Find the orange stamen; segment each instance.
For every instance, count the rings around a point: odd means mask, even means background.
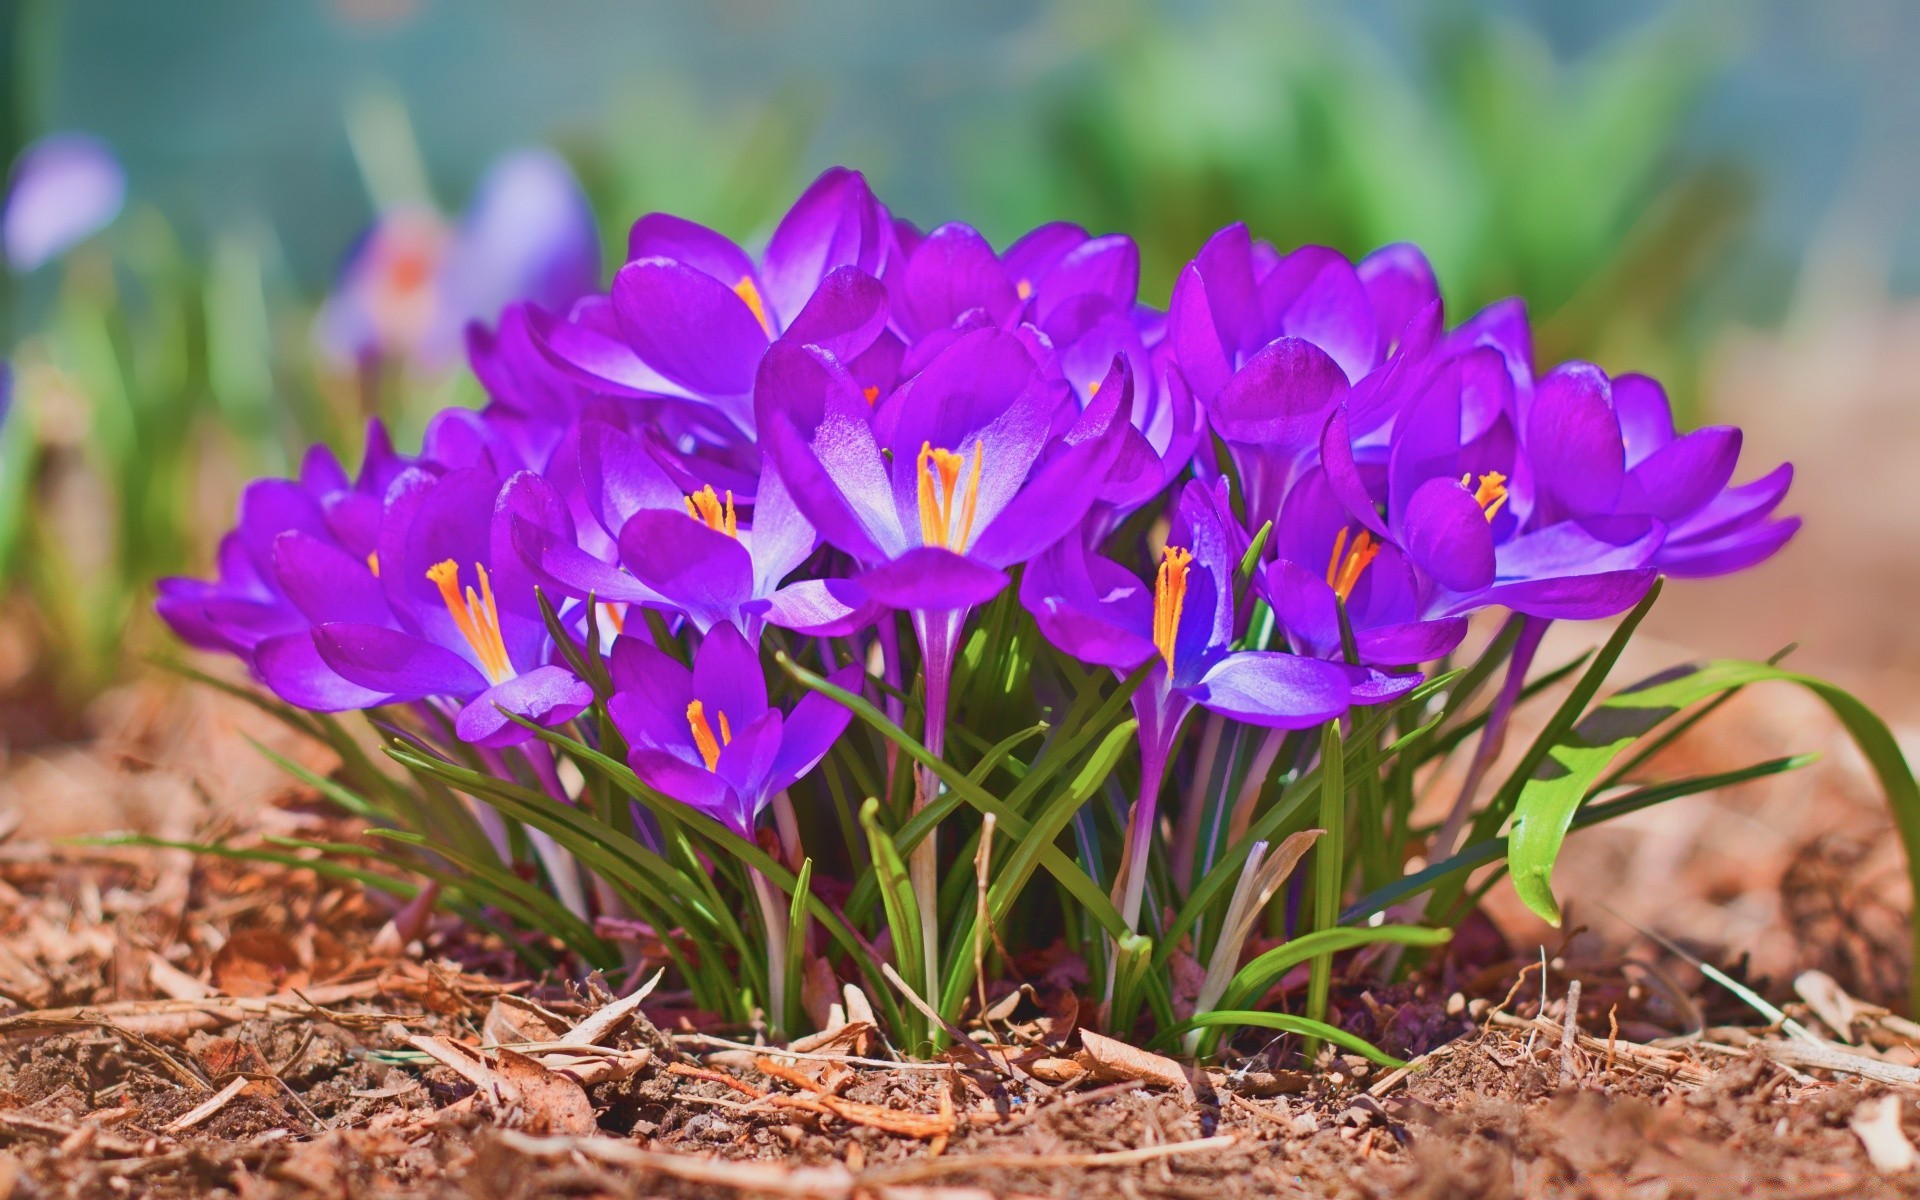
[[[1507,476],[1495,470],[1480,475],[1473,497],[1482,509],[1487,520],[1491,522],[1508,498],[1509,492],[1506,486]],[[1460,482],[1463,488],[1469,487],[1472,477],[1470,472],[1463,475]]]
[[[764,303],[756,285],[750,276],[743,276],[733,287],[733,291],[748,307],[763,330],[770,339],[775,335],[766,311]]]
[[[380,576],[380,565],[377,551],[369,553],[366,559],[367,564],[372,574],[377,578]]]
[[[692,737],[706,767],[710,771],[716,769],[723,747],[731,742],[730,726],[724,711],[718,714],[720,732],[717,739],[700,700],[693,700],[686,711]]]
[[[689,515],[702,522],[709,528],[733,538],[738,539],[737,519],[731,490],[726,493],[724,505],[712,485],[706,485],[701,491],[687,496],[685,501]]]
[[[467,587],[463,594],[459,584],[459,569],[454,560],[448,559],[436,564],[425,573],[437,587],[456,627],[473,650],[491,684],[498,684],[516,676],[502,639],[497,605],[491,589],[489,575],[483,565],[474,564],[481,590],[477,596],[472,587]]]
[[[863,388],[863,395],[866,401],[870,406],[876,404],[880,393],[880,389],[878,385],[870,385]]]
[[[1164,548],[1164,560],[1156,575],[1153,641],[1171,675],[1173,670],[1177,637],[1187,591],[1188,577],[1193,554],[1188,550],[1170,545]]]
[[[1326,581],[1342,604],[1349,599],[1361,576],[1378,554],[1381,546],[1373,541],[1370,531],[1363,529],[1353,541],[1351,548],[1347,547],[1348,531],[1343,527],[1336,536],[1326,575]]]
[[[977,440],[961,506],[958,536],[953,536],[954,503],[964,460],[962,456],[924,442],[918,458],[918,494],[923,544],[965,552],[974,522],[984,453],[983,443]]]

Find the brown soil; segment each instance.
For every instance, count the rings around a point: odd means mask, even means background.
[[[1446,998],[1413,985],[1379,997],[1352,987],[1342,998],[1347,1024],[1422,1062],[1404,1077],[1331,1056],[1316,1075],[1287,1070],[1293,1046],[1276,1044],[1171,1089],[1131,1080],[1050,1085],[1073,1050],[1062,1026],[1028,1022],[1044,1045],[1008,1060],[956,1055],[944,1070],[793,1059],[777,1065],[695,1034],[667,994],[602,1043],[646,1062],[636,1072],[585,1087],[591,1111],[571,1112],[566,1091],[486,1089],[417,1050],[422,1034],[478,1046],[503,1039],[497,1020],[574,1022],[612,1000],[605,991],[515,980],[491,948],[443,922],[396,958],[377,954],[386,911],[305,871],[191,860],[174,853],[78,850],[17,841],[0,849],[0,1198],[238,1195],[283,1198],[386,1196],[1010,1195],[1467,1197],[1920,1196],[1920,1173],[1877,1171],[1853,1126],[1887,1089],[1780,1066],[1737,1031],[1711,1027],[1704,1042],[1646,1045],[1696,999],[1666,995],[1617,963],[1548,963],[1553,992],[1580,978],[1582,1041],[1567,1045],[1559,999],[1537,1025],[1539,972],[1521,957],[1483,966]],[[1857,1054],[1898,1074],[1916,1057],[1882,1029]],[[1906,1131],[1920,1137],[1911,1090],[1898,1103]],[[1684,1019],[1720,1020],[1719,1000]]]

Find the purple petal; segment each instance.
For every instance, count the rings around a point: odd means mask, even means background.
[[[320,623],[335,621],[374,624],[392,624],[393,616],[377,580],[366,562],[331,544],[303,533],[287,532],[276,539],[274,550],[275,577],[285,595],[311,622]]]
[[[1723,425],[1697,430],[1672,440],[1647,455],[1626,474],[1618,507],[1621,512],[1647,514],[1669,522],[1679,521],[1703,508],[1727,486],[1735,470],[1743,438],[1740,429]]]
[[[989,600],[1006,586],[1009,577],[999,569],[938,547],[917,547],[859,576],[856,582],[877,602],[893,609],[923,611],[959,611]]]
[[[1409,324],[1440,298],[1437,281],[1430,264],[1418,247],[1410,243],[1397,243],[1380,248],[1369,255],[1358,265],[1357,273],[1371,305],[1380,332],[1390,342],[1399,342]]]
[[[1242,652],[1227,655],[1210,668],[1190,693],[1195,701],[1211,711],[1258,726],[1285,729],[1303,729],[1319,725],[1348,711],[1352,686],[1342,668],[1334,664],[1278,652]]]
[[[28,146],[17,159],[11,173],[0,230],[8,260],[17,272],[31,271],[112,222],[124,203],[126,182],[123,169],[105,142],[88,134],[68,132],[49,135]]]
[[[594,702],[593,689],[564,668],[549,664],[521,674],[486,690],[465,706],[455,721],[456,734],[466,742],[497,747],[522,743],[532,736],[529,731],[509,720],[499,709],[503,709],[546,726],[562,725]]]
[[[643,361],[623,338],[611,300],[594,296],[579,302],[568,320],[535,310],[528,313],[529,328],[535,343],[553,364],[595,389],[629,397],[673,396],[690,399],[691,393]]]
[[[1133,307],[1137,294],[1140,268],[1139,250],[1132,238],[1119,234],[1084,240],[1038,280],[1034,295],[1036,318],[1044,323],[1059,305],[1077,296],[1094,295],[1109,299],[1124,310]]]
[[[732,789],[716,774],[667,752],[650,749],[634,749],[630,755],[629,764],[641,780],[656,791],[723,822],[745,837],[752,832],[740,822],[739,799]]]
[[[631,635],[617,638],[608,664],[615,692],[608,709],[623,737],[632,745],[660,748],[691,748],[687,709],[694,697],[692,671],[651,644]]]
[[[1494,586],[1479,595],[1477,604],[1454,606],[1461,611],[1483,604],[1498,604],[1518,613],[1546,619],[1591,620],[1614,616],[1629,609],[1640,600],[1658,573],[1650,568],[1640,570],[1610,571],[1593,574],[1544,578]]]
[[[1380,538],[1390,537],[1388,527],[1379,514],[1354,455],[1351,439],[1348,411],[1342,406],[1332,413],[1320,441],[1321,458],[1328,486],[1352,518],[1360,522]]]
[[[669,379],[699,393],[717,396],[744,396],[752,387],[755,369],[769,342],[768,335],[743,299],[732,288],[699,271],[666,259],[655,258],[636,261],[619,270],[611,292],[622,333],[641,359]]]
[[[1612,380],[1612,400],[1621,428],[1628,466],[1632,467],[1674,439],[1676,431],[1669,402],[1663,387],[1656,381],[1644,375],[1628,374]]]
[[[1267,329],[1314,343],[1337,363],[1349,381],[1357,380],[1373,368],[1379,358],[1378,335],[1371,303],[1352,264],[1341,253],[1322,246],[1303,246],[1284,257],[1278,266],[1261,281],[1259,288],[1263,315]]]
[[[681,511],[654,510],[637,513],[620,532],[621,560],[636,580],[691,616],[701,629],[732,616],[753,596],[753,563],[745,547],[738,541]]]
[[[872,600],[856,581],[839,579],[798,581],[773,593],[764,614],[768,623],[811,636],[846,636],[869,626],[881,615],[883,608]]]
[[[1322,429],[1330,409],[1347,395],[1347,379],[1337,362],[1313,343],[1286,336],[1257,351],[1220,391],[1210,411],[1215,428],[1228,440],[1278,448],[1306,446]]]
[[[769,793],[783,790],[812,770],[826,754],[845,729],[852,715],[850,710],[821,694],[811,692],[801,698],[783,724],[781,742],[767,786]],[[858,665],[850,665],[829,675],[829,682],[849,691],[858,692],[863,676]]]
[[[1725,490],[1697,512],[1675,525],[1670,534],[1672,541],[1694,541],[1712,538],[1747,527],[1763,519],[1781,503],[1790,487],[1793,475],[1792,464],[1784,464],[1757,480]]]
[[[315,645],[312,631],[308,630],[266,639],[255,646],[252,666],[263,682],[278,696],[289,703],[311,711],[338,712],[372,708],[391,702],[390,694],[360,686],[344,679],[322,660]]]
[[[768,301],[790,327],[818,284],[839,266],[851,266],[876,277],[883,268],[891,233],[887,212],[872,195],[863,175],[839,166],[824,172],[797,200],[773,232],[765,252],[761,274]]]
[[[1493,583],[1496,565],[1495,547],[1486,517],[1479,504],[1455,479],[1431,479],[1413,494],[1402,522],[1402,542],[1408,555],[1445,590],[1472,593]]]
[[[784,336],[795,342],[817,346],[843,362],[852,361],[871,346],[889,322],[888,294],[880,281],[854,267],[840,267],[826,277],[788,327]]]
[[[703,225],[666,213],[651,213],[640,218],[629,230],[627,262],[653,258],[671,260],[706,275],[731,289],[744,280],[752,280],[756,274],[752,261],[731,239]]]
[[[708,718],[718,730],[719,713],[725,713],[736,730],[756,720],[768,709],[766,686],[758,654],[736,627],[729,623],[714,625],[704,637],[693,662],[693,695],[705,705]]]
[[[598,421],[583,421],[579,429],[579,467],[588,507],[605,531],[616,536],[633,514],[644,509],[680,508],[684,495],[638,439],[609,424]]]
[[[915,336],[948,327],[962,314],[974,309],[984,310],[996,325],[1011,315],[1020,303],[1015,287],[989,243],[971,227],[952,222],[931,232],[907,260],[895,314],[906,332]]]
[[[1356,648],[1362,661],[1389,666],[1407,666],[1435,661],[1452,652],[1463,640],[1469,624],[1464,616],[1425,621],[1414,621],[1376,627],[1355,633]]]
[[[1654,562],[1662,571],[1677,577],[1709,577],[1741,571],[1764,561],[1785,545],[1801,527],[1799,516],[1778,521],[1744,528],[1711,540],[1666,544],[1655,557]]]
[[[598,285],[600,266],[598,233],[589,203],[566,163],[548,149],[526,149],[503,156],[486,171],[457,233],[444,271],[441,292],[450,302],[440,316],[447,336],[473,321],[494,322],[508,304],[525,300],[551,310],[561,310]]]
[[[1557,502],[1564,512],[1580,515],[1608,513],[1619,496],[1625,468],[1621,430],[1611,404],[1609,380],[1597,367],[1578,362],[1561,365],[1539,382],[1527,422],[1527,449],[1541,493]]]
[[[431,641],[382,626],[346,623],[329,623],[314,628],[313,640],[323,661],[347,680],[399,698],[415,699],[433,696],[467,697],[486,689],[488,680],[465,657]]]
[[[591,594],[600,602],[665,605],[660,596],[615,565],[604,562],[573,544],[525,522],[512,525],[515,550],[530,570],[537,584],[553,594],[583,598]]]

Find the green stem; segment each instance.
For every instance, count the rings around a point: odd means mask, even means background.
[[[1323,728],[1321,754],[1320,822],[1324,831],[1315,847],[1313,932],[1333,929],[1338,924],[1345,871],[1346,788],[1339,722],[1330,720]],[[1311,962],[1307,1011],[1309,1020],[1325,1022],[1330,988],[1332,952],[1316,956]],[[1319,1038],[1308,1038],[1304,1051],[1310,1062],[1318,1055]]]

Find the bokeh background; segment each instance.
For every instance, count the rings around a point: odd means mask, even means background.
[[[1357,255],[1391,240],[1417,240],[1436,264],[1453,317],[1516,291],[1533,306],[1543,364],[1573,355],[1662,376],[1691,421],[1744,424],[1750,473],[1792,458],[1805,532],[1762,571],[1669,589],[1641,654],[1650,668],[1694,651],[1762,657],[1796,640],[1798,664],[1837,677],[1886,711],[1912,746],[1920,710],[1920,302],[1920,7],[1902,0],[1303,2],[1280,0],[982,0],[958,6],[785,0],[0,0],[0,160],[55,130],[97,135],[124,166],[127,199],[114,222],[50,262],[0,280],[0,343],[18,373],[17,397],[0,442],[0,805],[108,788],[65,749],[90,737],[161,754],[127,732],[155,710],[145,656],[170,649],[146,610],[156,575],[204,570],[247,476],[288,470],[314,439],[355,457],[363,414],[383,413],[406,443],[436,406],[480,400],[458,367],[396,360],[373,372],[345,370],[316,351],[315,314],[361,235],[381,214],[424,203],[455,219],[491,162],[528,144],[557,149],[591,197],[610,269],[636,215],[667,208],[751,240],[823,166],[860,166],[895,211],[924,224],[963,218],[1001,243],[1046,218],[1132,233],[1143,243],[1148,300],[1163,302],[1177,268],[1218,225],[1239,218],[1282,247],[1320,241]],[[1588,855],[1590,869],[1654,886],[1686,862],[1720,863],[1685,916],[1699,936],[1730,946],[1780,925],[1782,868],[1754,865],[1856,820],[1872,841],[1871,799],[1847,807],[1833,787],[1699,804]],[[1826,745],[1817,715],[1783,702],[1750,711],[1743,737]]]

